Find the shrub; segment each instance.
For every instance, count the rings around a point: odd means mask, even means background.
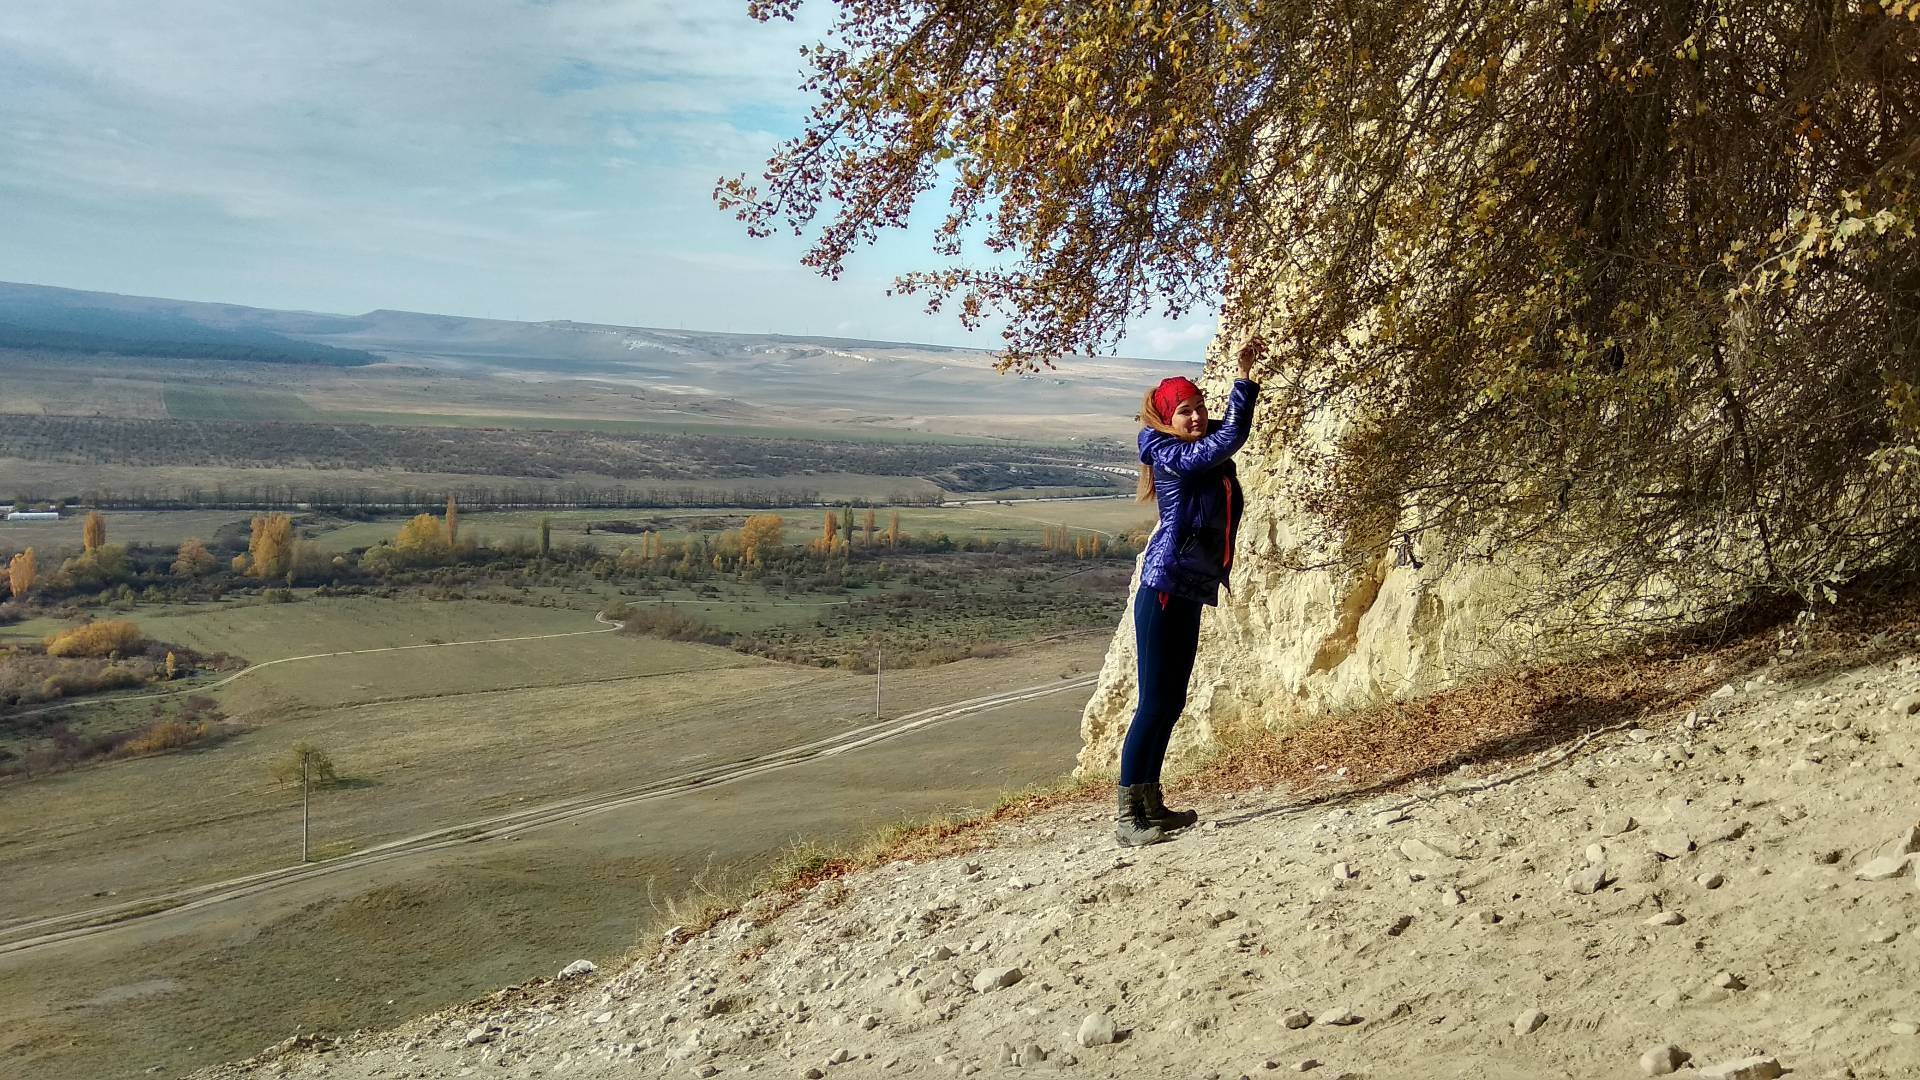
[[[135,733],[119,746],[117,752],[126,755],[137,755],[148,754],[184,747],[207,738],[211,733],[211,729],[207,723],[189,723],[176,719],[166,719],[155,723]]]
[[[608,617],[623,624],[623,632],[665,639],[723,646],[733,645],[735,636],[695,616],[663,607],[621,605],[607,613]]]
[[[104,657],[117,653],[130,656],[146,645],[145,635],[132,623],[121,619],[93,623],[71,629],[46,639],[46,648],[48,655],[61,658]]]
[[[22,695],[21,701],[49,701],[144,685],[148,677],[137,669],[123,665],[94,662],[74,667],[64,667],[45,677],[39,686],[37,695]]]
[[[66,588],[81,590],[102,589],[124,581],[133,571],[124,546],[109,545],[92,549],[63,563],[58,576]]]
[[[337,782],[338,778],[336,768],[326,751],[302,740],[291,747],[287,754],[270,765],[270,776],[280,783],[293,783],[301,781],[304,763],[309,782],[315,785],[323,785]]]
[[[174,575],[186,578],[200,577],[215,571],[219,565],[217,557],[208,550],[203,541],[196,539],[188,539],[179,546],[176,560],[171,565],[170,569]]]

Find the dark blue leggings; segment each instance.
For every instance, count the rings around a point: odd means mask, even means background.
[[[1160,782],[1163,762],[1172,731],[1184,707],[1196,656],[1202,608],[1202,603],[1142,587],[1137,593],[1133,607],[1138,662],[1137,677],[1139,703],[1122,748],[1119,784],[1125,786]]]

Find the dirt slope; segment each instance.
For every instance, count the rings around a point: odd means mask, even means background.
[[[889,865],[823,886],[761,926],[749,912],[626,970],[551,980],[382,1033],[274,1053],[200,1077],[679,1077],[759,1073],[778,1077],[1015,1076],[1238,1078],[1305,1071],[1315,1077],[1438,1078],[1634,1077],[1684,1059],[1676,1076],[1752,1076],[1824,1077],[1920,1077],[1920,895],[1906,849],[1919,848],[1920,664],[1912,658],[1794,685],[1746,682],[1639,729],[1613,731],[1497,777],[1461,772],[1438,784],[1374,797],[1304,804],[1272,791],[1200,807],[1211,822],[1173,843],[1123,854],[1111,844],[1103,817],[1083,807],[1010,826],[985,855]]]

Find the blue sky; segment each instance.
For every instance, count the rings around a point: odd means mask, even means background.
[[[0,198],[5,210],[0,279],[120,292],[352,313],[382,307],[517,319],[568,318],[639,325],[824,334],[995,346],[994,334],[967,335],[950,316],[925,316],[917,302],[883,295],[893,274],[934,265],[924,225],[859,254],[837,284],[800,268],[801,241],[785,236],[755,242],[709,199],[715,178],[743,171],[756,176],[777,141],[797,132],[807,103],[799,93],[799,45],[818,38],[831,11],[827,0],[811,0],[795,25],[747,19],[744,0],[325,0],[62,0],[16,7],[0,24]],[[1211,314],[1194,312],[1177,324],[1151,317],[1134,327],[1122,353],[1197,361],[1214,330]]]

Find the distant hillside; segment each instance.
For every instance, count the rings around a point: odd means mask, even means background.
[[[12,322],[0,322],[0,348],[34,349],[44,351],[155,357],[182,357],[262,363],[292,363],[355,366],[376,363],[380,358],[369,352],[302,343],[270,335],[254,338],[237,335],[221,341],[203,335],[153,336],[137,332],[120,335],[92,332],[79,332],[22,325]]]
[[[475,419],[483,427],[503,416],[616,419],[770,428],[917,431],[1047,442],[1068,438],[1128,436],[1143,388],[1195,365],[1116,357],[1064,356],[1057,371],[1000,375],[991,349],[866,339],[634,326],[561,320],[531,322],[384,309],[348,315],[123,295],[0,282],[0,346],[58,350],[75,357],[104,353],[278,363],[288,374],[261,383],[304,396],[323,411],[372,412],[398,410]],[[98,399],[76,391],[38,402],[33,410],[94,416],[103,406]],[[353,373],[353,384],[313,382],[318,364]],[[286,365],[309,365],[303,375]]]
[[[99,295],[29,287],[0,288],[0,347],[96,354],[199,358],[264,363],[289,363],[355,366],[376,363],[380,358],[371,352],[297,340],[258,326],[222,326],[160,310],[89,305],[83,300]]]

